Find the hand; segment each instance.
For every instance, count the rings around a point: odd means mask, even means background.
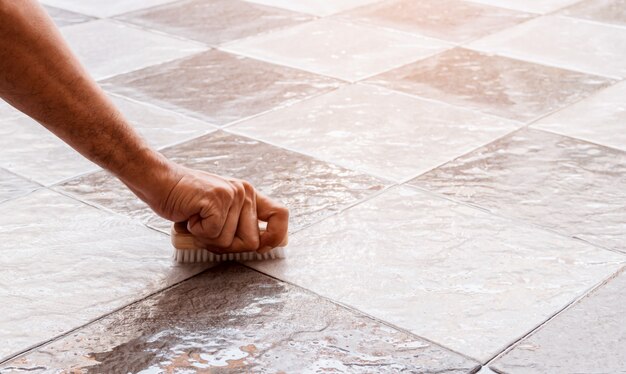
[[[252,185],[246,181],[222,177],[217,175],[176,165],[176,172],[170,178],[171,188],[161,189],[161,196],[148,203],[159,215],[176,222],[188,221],[187,228],[195,237],[197,246],[218,253],[257,251],[264,253],[281,244],[287,235],[289,214],[287,208],[256,191]],[[261,233],[258,226],[258,220],[267,221],[267,230]]]

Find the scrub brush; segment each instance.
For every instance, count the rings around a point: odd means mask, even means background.
[[[174,259],[178,262],[184,263],[203,262],[240,261],[258,260],[279,259],[285,258],[285,253],[283,247],[287,245],[288,240],[287,238],[277,247],[264,254],[260,254],[256,252],[248,252],[221,254],[215,254],[205,249],[197,248],[194,244],[193,235],[187,229],[186,222],[172,223],[171,234],[171,241],[175,249],[174,254]],[[260,227],[261,231],[265,231],[263,227]]]

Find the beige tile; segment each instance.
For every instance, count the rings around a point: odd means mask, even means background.
[[[340,85],[338,81],[297,70],[263,62],[215,50],[211,50],[188,58],[148,68],[113,78],[103,82],[103,86],[112,91],[201,119],[220,125],[224,125],[237,120],[299,101],[308,97],[332,90]]]
[[[294,11],[312,14],[319,16],[326,16],[340,12],[349,9],[368,4],[381,0],[300,0],[296,1],[290,0],[248,0],[248,1],[265,5],[287,9]]]
[[[0,121],[4,120],[5,119],[18,117],[22,116],[21,112],[11,106],[7,103],[1,99],[0,100]]]
[[[470,48],[506,55],[512,57],[584,72],[612,77],[626,77],[626,28],[614,27],[571,18],[555,16],[547,16],[535,19],[484,38],[470,44]]]
[[[99,17],[108,17],[128,12],[151,7],[175,1],[176,0],[109,0],[105,1],[99,0],[41,0],[42,3],[84,14]]]
[[[407,187],[398,187],[291,236],[286,260],[249,265],[275,277],[309,289],[484,362],[545,320],[591,287],[617,270],[626,260],[626,256],[603,250],[547,232],[494,217],[486,212],[453,203]]]
[[[410,64],[369,79],[368,82],[395,90],[441,101],[451,104],[475,109],[506,118],[527,122],[576,102],[613,83],[610,79],[494,55],[485,54],[462,48],[456,48],[420,61]]]
[[[0,169],[0,203],[26,194],[40,187],[39,185],[22,177],[3,169]]]
[[[132,71],[184,57],[200,52],[208,48],[198,43],[174,38],[128,26],[118,22],[103,20],[98,20],[90,22],[64,27],[61,30],[73,51],[95,79],[101,79]]]
[[[621,82],[596,94],[591,97],[564,109],[535,123],[532,127],[550,131],[612,147],[626,151],[626,100],[626,82]]]
[[[535,16],[527,13],[513,11],[501,8],[483,5],[460,0],[424,0],[420,1],[406,0],[394,0],[380,2],[343,13],[342,17],[378,26],[385,27],[459,43],[467,41],[509,27]]]
[[[145,27],[203,42],[214,45],[262,33],[274,29],[282,28],[313,19],[311,16],[238,0],[215,0],[211,1],[199,0],[187,0],[124,15],[120,19]]]
[[[415,179],[412,183],[419,186],[480,207],[557,231],[565,235],[581,238],[595,244],[626,253],[626,171],[626,153],[585,142],[538,130],[524,129],[457,159]]]
[[[0,275],[0,332],[4,342],[0,347],[0,357],[8,356],[79,326],[200,271],[204,266],[185,268],[172,267],[171,247],[167,236],[138,225],[124,218],[106,213],[50,191],[40,190],[21,198],[15,199],[0,205],[0,252],[3,270]]]
[[[565,9],[560,13],[571,17],[587,19],[595,21],[614,24],[624,26],[626,26],[626,0],[585,0]]]
[[[486,4],[522,11],[541,13],[547,13],[552,12],[572,4],[579,2],[581,0],[469,0],[473,2]]]
[[[283,30],[226,44],[224,49],[252,57],[350,81],[355,81],[419,59],[443,50],[449,46],[445,43],[421,36],[405,34],[382,29],[347,23],[334,20],[322,19]]]
[[[49,6],[45,6],[44,8],[54,21],[57,26],[60,27],[72,25],[81,23],[93,20],[93,18],[85,15]]]
[[[232,127],[232,131],[248,134],[296,150],[303,151],[316,157],[387,178],[401,180],[426,171],[514,130],[517,124],[490,116],[416,98],[377,87],[361,85],[352,85],[293,106],[245,121]]]

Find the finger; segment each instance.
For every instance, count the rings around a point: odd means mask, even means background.
[[[244,181],[244,187],[246,190],[246,196],[239,219],[237,230],[233,243],[249,251],[256,251],[259,247],[260,241],[260,237],[257,214],[256,197],[256,190],[248,183]]]
[[[200,213],[193,215],[188,219],[187,228],[193,235],[200,237],[217,239],[223,230],[229,211],[233,202],[233,199],[226,195],[219,199],[208,199],[200,205],[202,206]]]
[[[217,238],[213,239],[209,238],[207,241],[210,245],[222,248],[228,248],[232,246],[235,236],[245,197],[245,190],[242,183],[238,182],[232,182],[233,187],[235,190],[235,196],[221,232]]]
[[[259,252],[264,253],[278,246],[287,238],[288,228],[289,212],[287,208],[262,194],[257,192],[257,213],[258,219],[267,222],[267,226],[266,231],[261,233],[260,237]]]

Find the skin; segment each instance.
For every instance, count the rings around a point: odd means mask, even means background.
[[[19,110],[33,118],[91,161],[110,171],[160,216],[175,222],[187,221],[188,230],[196,237],[197,244],[214,252],[221,253],[252,251],[266,252],[279,245],[286,238],[288,226],[288,211],[283,205],[261,194],[248,182],[190,169],[172,162],[149,146],[137,133],[91,77],[73,54],[49,16],[36,0],[0,0],[0,97]],[[267,231],[259,233],[258,220],[268,222]]]

